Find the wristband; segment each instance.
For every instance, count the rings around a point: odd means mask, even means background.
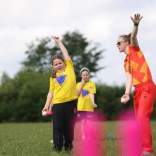
[[[134,26],[138,26],[140,24],[138,23],[134,23]]]

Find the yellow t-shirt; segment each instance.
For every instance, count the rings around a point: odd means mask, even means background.
[[[65,60],[66,66],[64,70],[64,71],[56,73],[56,78],[50,78],[50,87],[49,91],[53,91],[53,98],[52,103],[55,104],[62,103],[70,101],[77,99],[76,86],[76,78],[73,65],[72,62],[72,60]]]
[[[78,102],[77,109],[79,111],[88,111],[93,112],[94,110],[93,103],[92,105],[91,97],[90,93],[94,93],[95,95],[96,91],[96,88],[95,83],[94,83],[90,81],[88,82],[86,82],[83,86],[82,90],[78,98]],[[81,82],[77,83],[77,89],[78,89],[81,83],[79,83]]]

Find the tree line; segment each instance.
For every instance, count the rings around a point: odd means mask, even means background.
[[[21,68],[19,72],[11,79],[8,74],[4,72],[1,77],[0,92],[0,122],[40,122],[49,121],[51,117],[42,117],[41,111],[44,106],[49,88],[49,81],[51,73],[51,57],[57,54],[61,54],[59,48],[52,42],[50,36],[42,39],[37,39],[35,43],[32,42],[28,47],[28,49],[25,53],[27,57],[21,64]],[[77,31],[65,33],[62,37],[62,41],[66,47],[73,61],[74,66],[77,79],[77,83],[81,80],[79,72],[82,67],[88,67],[91,72],[91,77],[95,75],[97,72],[106,67],[99,67],[98,62],[102,57],[102,53],[105,52],[105,49],[99,49],[99,44],[87,40],[82,34]],[[101,110],[108,120],[114,120],[121,111],[127,109],[132,109],[133,105],[132,94],[131,99],[126,105],[121,104],[120,98],[123,94],[125,90],[125,86],[108,86],[107,84],[97,83],[97,92],[95,98],[95,100],[98,105],[97,110]],[[156,106],[155,104],[152,119],[156,119]]]

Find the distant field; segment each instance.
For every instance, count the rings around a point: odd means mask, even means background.
[[[58,154],[52,153],[52,148],[53,144],[49,143],[52,138],[52,127],[51,123],[23,123],[15,124],[17,123],[12,123],[10,124],[0,124],[0,156],[56,156],[54,155],[61,156],[70,156],[70,154],[68,154],[64,151]],[[108,153],[107,156],[115,156],[116,154],[116,150],[115,145],[118,144],[118,140],[116,136],[115,135],[115,123],[117,122],[106,122],[102,125],[106,125],[107,129],[106,136],[110,135],[108,134],[112,134],[115,136],[111,137],[106,137],[103,141],[104,145],[106,145]],[[156,121],[152,121],[151,123],[153,136],[153,142],[154,148],[156,151]]]

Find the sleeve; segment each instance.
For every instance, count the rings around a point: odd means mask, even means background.
[[[55,87],[54,79],[52,78],[50,78],[50,84],[49,91],[54,91]]]
[[[127,72],[131,73],[131,68],[129,62],[126,62],[124,65],[125,72],[127,73]]]
[[[94,93],[95,95],[96,91],[96,87],[95,83],[92,82],[91,89],[91,93]]]
[[[74,68],[72,60],[65,60],[66,66],[69,68],[75,69]]]

